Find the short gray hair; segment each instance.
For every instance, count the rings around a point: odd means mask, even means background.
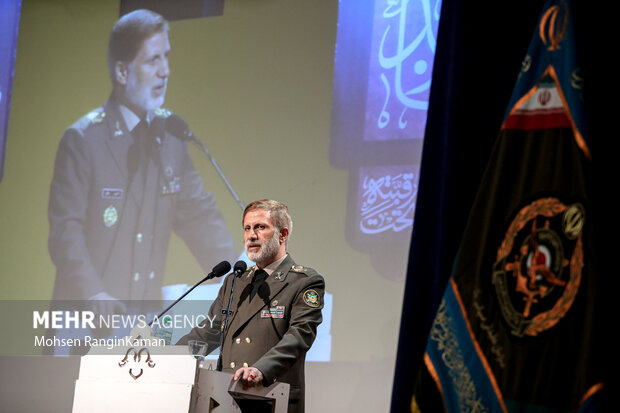
[[[113,84],[116,84],[115,70],[115,66],[118,61],[127,62],[131,62],[136,57],[146,39],[157,33],[169,31],[169,24],[167,20],[159,14],[149,10],[143,9],[138,9],[122,16],[117,22],[111,31],[108,48],[108,66],[111,79]]]
[[[264,199],[251,202],[246,206],[243,214],[242,225],[248,212],[257,209],[263,209],[271,212],[273,224],[278,232],[283,228],[287,228],[289,232],[289,238],[293,228],[293,223],[287,207],[286,205],[278,201],[266,199]]]

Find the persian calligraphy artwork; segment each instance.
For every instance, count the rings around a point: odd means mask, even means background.
[[[439,16],[440,1],[433,3],[429,0],[389,0],[375,2],[375,16],[368,83],[368,96],[364,140],[378,140],[422,138],[426,121],[426,115],[436,43],[435,35]]]
[[[406,229],[412,225],[416,198],[419,167],[406,167],[392,166],[394,167],[361,168],[360,178],[361,194],[359,209],[360,213],[360,229],[365,235],[387,231],[399,232]]]
[[[427,113],[441,4],[441,0],[341,0],[339,4],[339,19],[334,72],[334,86],[329,159],[334,167],[349,170],[349,194],[346,232],[348,241],[353,247],[370,255],[373,262],[385,261],[387,255],[393,256],[395,261],[402,262],[397,256],[406,256],[414,220],[421,156]],[[392,278],[403,269],[381,264],[375,266]]]

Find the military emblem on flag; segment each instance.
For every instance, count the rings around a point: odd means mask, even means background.
[[[597,270],[595,241],[590,208],[590,166],[592,157],[584,119],[583,80],[577,58],[569,1],[553,0],[545,4],[521,70],[472,209],[450,280],[428,338],[424,363],[417,386],[425,391],[417,391],[412,402],[412,411],[484,412],[551,411],[576,412],[603,387],[600,376],[603,361],[596,351],[602,337],[596,321],[603,311],[597,303],[597,285],[602,275]]]

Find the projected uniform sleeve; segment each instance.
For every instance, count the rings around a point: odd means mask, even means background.
[[[92,262],[85,235],[85,222],[87,218],[90,171],[91,162],[84,137],[75,129],[69,129],[62,138],[56,157],[53,180],[51,186],[48,216],[50,223],[49,249],[52,260],[57,267],[61,284],[70,285],[78,293],[69,298],[85,299],[105,290],[104,286]]]

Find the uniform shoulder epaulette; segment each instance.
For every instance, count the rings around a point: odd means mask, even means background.
[[[106,114],[102,106],[90,112],[83,116],[74,123],[69,129],[75,129],[81,131],[85,131],[92,126],[100,123],[106,118]]]
[[[88,113],[84,118],[87,121],[88,125],[96,124],[101,122],[105,119],[106,115],[105,110],[104,112],[103,108],[98,108]]]
[[[300,265],[294,265],[291,267],[291,271],[308,275],[313,275],[318,274],[318,272],[312,268]]]

